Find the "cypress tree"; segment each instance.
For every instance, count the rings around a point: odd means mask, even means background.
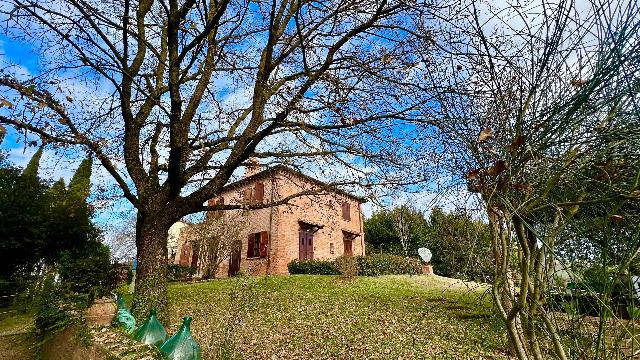
[[[89,196],[90,186],[90,180],[93,160],[90,156],[89,158],[83,160],[70,181],[68,189],[69,191],[69,195],[84,200]]]
[[[38,172],[40,160],[43,152],[43,148],[41,145],[34,154],[25,168],[22,173],[22,177],[26,179],[34,179],[38,180]]]
[[[63,198],[65,194],[66,190],[66,186],[63,178],[60,178],[60,179],[53,183],[53,184],[48,191],[52,202],[53,201],[58,200]]]

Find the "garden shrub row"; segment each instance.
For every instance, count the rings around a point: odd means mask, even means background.
[[[336,265],[333,261],[325,260],[296,260],[291,261],[288,265],[288,270],[290,274],[297,274],[320,275],[337,275],[341,274]]]
[[[422,268],[420,260],[411,258],[407,259],[401,256],[385,254],[375,254],[364,256],[356,256],[355,259],[358,276],[371,276],[388,275],[411,274],[422,274]],[[288,265],[289,274],[328,275],[341,275],[345,270],[344,262],[339,257],[336,261],[328,260],[293,260]]]

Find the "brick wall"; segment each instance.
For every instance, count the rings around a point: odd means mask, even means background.
[[[305,195],[291,200],[289,205],[283,205],[272,208],[252,210],[233,210],[223,212],[223,217],[243,217],[246,221],[240,236],[241,246],[241,258],[240,267],[245,273],[256,274],[287,274],[287,263],[299,257],[299,234],[301,222],[321,227],[314,234],[313,255],[315,259],[333,259],[344,254],[344,236],[355,236],[352,241],[352,255],[364,255],[363,219],[360,204],[357,199],[338,193],[331,193],[319,195]],[[240,204],[251,201],[256,191],[256,181],[264,185],[264,202],[276,201],[305,190],[313,189],[315,185],[302,177],[286,171],[279,171],[226,191],[221,196],[226,204]],[[270,239],[267,258],[247,258],[248,248],[248,235],[268,230]],[[217,276],[222,277],[227,275],[229,260],[224,260],[219,268]],[[343,219],[343,204],[348,204],[350,221]],[[178,249],[182,246],[182,235]],[[210,202],[220,201],[219,197]],[[333,243],[333,254],[331,249]]]

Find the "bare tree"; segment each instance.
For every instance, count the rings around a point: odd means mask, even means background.
[[[198,263],[202,265],[202,274],[204,278],[215,278],[219,267],[224,261],[228,261],[232,252],[236,247],[241,246],[241,233],[247,222],[247,217],[243,211],[237,210],[227,216],[221,212],[213,213],[206,217],[203,222],[193,225],[189,232],[191,240],[198,249],[200,259]]]
[[[640,144],[638,94],[640,55],[638,3],[621,1],[577,3],[570,1],[537,1],[508,3],[501,8],[470,1],[443,6],[442,21],[426,23],[422,31],[429,35],[423,45],[424,53],[438,60],[427,63],[425,75],[433,102],[423,110],[436,126],[435,134],[442,140],[436,147],[438,155],[444,153],[451,159],[448,169],[457,180],[482,197],[491,229],[495,272],[493,296],[515,354],[520,359],[569,358],[573,353],[583,357],[608,358],[603,341],[581,343],[577,350],[568,348],[570,341],[561,334],[567,329],[566,317],[556,317],[548,305],[551,300],[549,278],[559,245],[572,239],[580,240],[582,235],[566,230],[578,224],[577,219],[618,218],[638,219],[637,204],[640,197],[638,144]]]
[[[398,137],[416,135],[401,125],[419,115],[416,110],[421,100],[414,72],[419,60],[414,51],[418,38],[414,23],[425,6],[402,1],[371,0],[314,2],[297,0],[282,1],[130,0],[4,0],[0,2],[7,36],[29,45],[41,59],[37,76],[25,79],[8,67],[0,79],[4,109],[0,122],[19,130],[25,136],[36,135],[55,148],[78,148],[93,153],[137,211],[136,237],[138,268],[134,313],[140,314],[153,306],[165,317],[166,295],[167,229],[185,215],[206,210],[235,209],[236,205],[205,206],[207,200],[214,197],[251,156],[262,160],[263,164],[288,163],[315,169],[318,174],[330,174],[330,166],[342,166],[345,176],[332,179],[331,186],[419,181],[424,172],[414,163],[416,177],[396,175],[413,154]],[[264,207],[275,205],[268,203],[253,206]]]
[[[113,228],[107,230],[108,234],[106,237],[106,241],[110,248],[111,249],[112,257],[117,260],[129,260],[135,256],[136,252],[136,216],[125,219],[124,221]]]

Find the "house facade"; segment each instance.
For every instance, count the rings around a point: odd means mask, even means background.
[[[364,255],[364,238],[362,208],[363,199],[327,185],[288,167],[278,166],[257,172],[257,167],[249,167],[243,179],[226,186],[220,196],[210,200],[209,204],[266,204],[287,200],[286,204],[250,210],[242,209],[208,213],[207,217],[216,217],[217,221],[234,221],[241,224],[237,232],[237,241],[221,256],[216,276],[232,276],[240,272],[251,274],[288,274],[287,264],[294,259],[334,259],[342,255]],[[201,275],[208,262],[200,254],[207,252],[199,248],[197,232],[182,227],[174,263],[197,267]]]

